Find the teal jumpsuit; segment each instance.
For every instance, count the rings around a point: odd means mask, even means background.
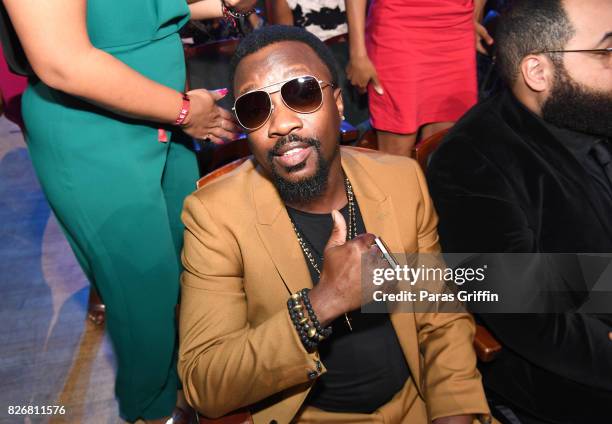
[[[29,151],[44,192],[80,264],[89,280],[99,291],[107,308],[106,324],[117,358],[116,392],[121,416],[128,421],[159,418],[170,415],[176,402],[176,392],[179,385],[176,369],[177,341],[175,310],[179,294],[180,252],[182,245],[182,227],[179,216],[185,196],[193,190],[198,176],[195,155],[188,149],[189,139],[179,131],[172,132],[168,143],[158,142],[158,124],[122,117],[49,87],[39,81],[32,82],[23,97],[23,113],[26,125]],[[92,43],[150,79],[180,91],[185,89],[185,63],[178,31],[190,17],[186,0],[87,0],[87,28]]]

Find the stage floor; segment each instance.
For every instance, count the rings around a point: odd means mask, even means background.
[[[0,423],[120,423],[114,392],[115,363],[109,340],[102,327],[97,327],[86,319],[86,311],[89,287],[42,193],[30,161],[22,135],[19,128],[0,116],[0,400]],[[65,415],[9,415],[9,406],[29,407],[34,407],[64,406]]]

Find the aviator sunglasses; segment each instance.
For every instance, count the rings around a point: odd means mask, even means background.
[[[248,130],[256,130],[265,124],[273,112],[274,108],[270,95],[279,91],[283,102],[289,109],[299,113],[312,113],[318,110],[323,102],[323,94],[322,89],[328,86],[335,88],[334,84],[325,82],[310,75],[304,75],[259,88],[241,95],[235,100],[233,110],[240,125]],[[279,89],[265,90],[279,85]]]

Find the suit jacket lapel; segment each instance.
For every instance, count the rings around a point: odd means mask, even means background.
[[[312,281],[301,249],[298,242],[289,217],[282,201],[276,189],[271,181],[261,173],[261,167],[256,167],[252,186],[257,218],[257,230],[265,247],[289,293],[294,293],[306,287],[312,289]]]
[[[387,245],[391,249],[391,253],[402,254],[415,252],[405,252],[404,245],[400,236],[400,232],[391,198],[379,189],[369,175],[367,171],[349,151],[342,155],[342,166],[352,184],[356,199],[367,231],[382,238]],[[417,388],[421,391],[421,367],[415,318],[413,313],[391,313],[391,320],[396,332],[399,341],[406,358]]]

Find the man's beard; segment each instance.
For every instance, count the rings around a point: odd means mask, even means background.
[[[558,65],[555,74],[554,85],[549,97],[542,107],[542,115],[544,120],[558,127],[568,129],[587,134],[608,137],[612,137],[612,92],[596,91],[574,81],[569,75],[563,65]]]
[[[271,168],[272,180],[278,191],[282,200],[286,203],[295,204],[306,204],[321,196],[325,191],[327,187],[330,164],[321,154],[321,145],[318,139],[312,138],[304,138],[293,134],[279,139],[272,150],[268,154],[268,162]],[[317,161],[315,173],[312,176],[304,178],[294,182],[284,179],[278,172],[277,165],[274,163],[273,158],[281,147],[288,143],[298,141],[313,147],[317,153]],[[297,165],[285,168],[285,171],[289,173],[298,171],[304,168],[306,164],[305,161]]]

